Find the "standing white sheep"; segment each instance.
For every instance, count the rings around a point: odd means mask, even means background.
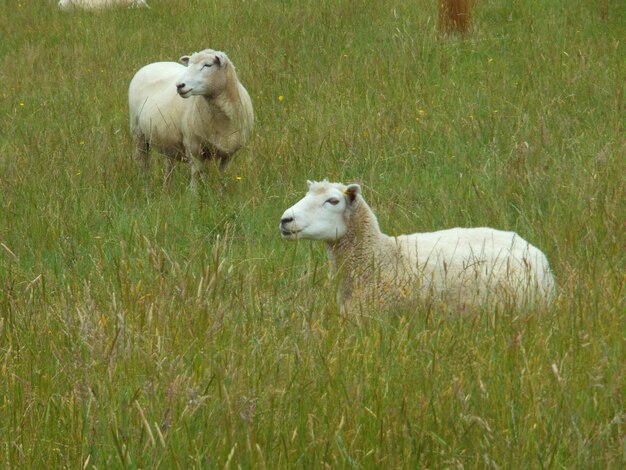
[[[192,175],[191,187],[196,188],[198,175],[202,173],[208,160],[218,160],[221,172],[225,169],[231,158],[245,143],[251,134],[254,120],[252,104],[247,91],[238,80],[234,66],[224,52],[207,49],[179,59],[182,64],[171,62],[159,62],[146,65],[138,71],[130,82],[129,93],[130,127],[135,144],[135,155],[144,169],[148,169],[148,150],[154,146],[167,157],[168,167],[166,181],[171,174],[174,160],[186,160],[191,163]]]
[[[283,213],[280,224],[281,235],[288,240],[306,239],[325,241],[335,271],[339,271],[343,280],[340,291],[344,305],[358,308],[372,301],[387,303],[411,298],[446,303],[453,309],[510,305],[522,309],[548,305],[555,294],[555,282],[544,254],[515,233],[486,228],[460,228],[392,237],[381,233],[376,217],[361,195],[360,185],[309,181],[309,190],[304,198]]]
[[[78,8],[94,10],[107,7],[119,6],[142,7],[148,7],[148,6],[145,0],[60,0],[58,3],[58,7],[62,9]]]

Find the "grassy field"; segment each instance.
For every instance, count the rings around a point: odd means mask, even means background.
[[[0,419],[0,468],[622,468],[626,463],[625,255],[625,18],[620,0],[479,1],[468,38],[438,37],[436,0],[150,1],[151,10],[61,13],[45,0],[0,0]],[[397,234],[461,226],[489,226],[516,231],[547,254],[559,283],[559,301],[544,315],[521,316],[513,312],[489,312],[469,318],[449,318],[436,309],[376,312],[360,319],[340,314],[324,247],[313,243],[286,243],[279,238],[278,219],[306,191],[306,179],[359,182],[385,233]],[[215,171],[196,197],[188,190],[189,168],[179,164],[171,186],[163,189],[164,166],[156,154],[146,193],[128,134],[127,86],[137,68],[152,61],[171,60],[208,46],[228,52],[253,100],[256,118],[254,136],[221,177]]]

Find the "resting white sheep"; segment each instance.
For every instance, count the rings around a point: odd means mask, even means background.
[[[221,172],[225,169],[234,153],[244,145],[250,135],[254,121],[252,103],[246,90],[237,78],[234,66],[224,52],[207,49],[179,59],[183,65],[173,62],[159,62],[146,65],[138,71],[130,82],[129,93],[130,127],[136,146],[135,155],[146,171],[148,164],[148,150],[154,146],[167,156],[168,168],[166,180],[170,176],[174,159],[191,161],[192,175],[191,187],[196,188],[198,175],[203,172],[206,160],[216,159],[219,163]]]
[[[78,8],[89,9],[93,9],[93,10],[107,7],[118,6],[122,6],[122,5],[134,7],[148,7],[148,6],[145,0],[60,0],[58,3],[58,7],[62,9]]]
[[[486,228],[461,228],[393,237],[381,233],[376,217],[361,195],[360,185],[309,181],[309,190],[304,198],[283,213],[280,224],[281,235],[288,240],[306,239],[325,241],[335,270],[340,270],[343,281],[340,290],[344,306],[359,307],[371,301],[387,303],[409,298],[444,302],[454,310],[475,307],[493,307],[499,305],[512,305],[519,308],[547,305],[555,293],[555,283],[545,255],[515,233]]]

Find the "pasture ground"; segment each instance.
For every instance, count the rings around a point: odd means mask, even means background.
[[[624,98],[625,68],[623,3],[617,0],[479,1],[468,39],[437,36],[435,0],[180,1],[150,0],[151,10],[62,13],[43,0],[0,0],[0,387],[0,468],[622,468],[625,462],[624,231]],[[470,318],[447,318],[439,308],[381,312],[357,318],[340,315],[324,249],[320,244],[282,242],[278,230],[279,215],[305,193],[305,179],[359,182],[385,233],[396,234],[461,226],[491,226],[515,231],[547,253],[559,283],[559,299],[549,313],[524,317],[512,312],[489,312]],[[178,57],[206,46],[227,51],[256,106],[255,136],[221,177],[214,170],[198,197],[188,192],[189,169],[179,164],[170,188],[162,188],[164,164],[154,155],[147,191],[131,154],[126,96],[127,85],[139,65]]]

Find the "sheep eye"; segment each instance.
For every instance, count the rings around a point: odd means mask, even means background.
[[[331,198],[326,201],[327,202],[331,204],[332,205],[336,205],[340,203],[339,199],[335,198]]]
[[[214,64],[210,63],[206,63],[202,66],[205,67],[210,67]]]

